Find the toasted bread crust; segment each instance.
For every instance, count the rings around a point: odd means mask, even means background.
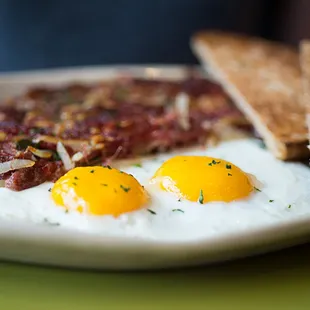
[[[302,92],[301,75],[298,52],[290,47],[256,38],[220,32],[211,31],[196,34],[192,39],[192,47],[200,59],[217,78],[232,97],[239,108],[253,124],[255,128],[265,141],[266,145],[273,153],[277,157],[284,160],[308,157],[309,153],[306,148],[308,131],[305,120],[306,111],[304,102],[300,98]]]
[[[302,74],[302,81],[303,91],[301,100],[306,107],[307,117],[307,122],[309,133],[308,137],[310,141],[310,40],[304,40],[300,42],[300,62]]]

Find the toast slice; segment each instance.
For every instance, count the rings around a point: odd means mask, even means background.
[[[306,117],[309,134],[308,137],[310,141],[310,40],[304,40],[300,42],[300,62],[302,74],[302,84],[303,90],[302,97],[301,99],[306,108]]]
[[[192,49],[210,73],[215,76],[235,102],[236,106],[245,114],[263,140],[270,151],[278,158],[283,160],[298,159],[309,157],[309,152],[306,147],[308,134],[305,118],[306,113],[304,101],[299,99],[302,91],[301,74],[298,52],[290,47],[261,39],[217,31],[206,31],[194,35],[191,41]]]

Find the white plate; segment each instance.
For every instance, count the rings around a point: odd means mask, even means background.
[[[147,269],[188,266],[225,260],[252,255],[282,248],[301,243],[310,239],[310,216],[301,220],[293,220],[289,223],[278,224],[261,229],[227,235],[197,242],[170,242],[148,241],[140,239],[126,239],[115,237],[101,237],[67,230],[57,227],[40,226],[28,223],[16,224],[0,223],[0,258],[15,261],[71,267],[88,268],[123,269]],[[42,84],[55,85],[73,81],[91,82],[96,80],[118,76],[122,74],[130,73],[141,77],[177,79],[187,76],[189,67],[176,66],[131,66],[93,67],[17,73],[0,75],[0,99],[8,96],[17,94],[34,84]]]

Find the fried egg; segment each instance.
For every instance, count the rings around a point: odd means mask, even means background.
[[[153,184],[159,183],[161,188],[176,195],[180,199],[186,199],[190,201],[197,201],[201,204],[214,201],[229,202],[247,197],[253,190],[253,186],[248,175],[239,168],[231,163],[221,159],[205,156],[176,156],[166,161],[156,172],[152,180]]]
[[[276,159],[266,150],[261,148],[255,139],[242,139],[223,142],[212,148],[194,148],[132,160],[125,160],[113,163],[113,167],[85,167],[73,169],[54,183],[47,183],[19,192],[15,192],[0,187],[0,221],[8,221],[16,223],[22,221],[61,230],[65,233],[68,230],[105,236],[114,236],[126,238],[139,238],[163,241],[180,241],[195,240],[239,232],[246,232],[253,229],[290,221],[310,214],[310,169],[303,164],[282,162]]]
[[[109,165],[102,167],[82,167],[76,168],[70,171],[58,180],[52,188],[51,192],[52,198],[56,204],[62,206],[68,211],[73,210],[84,214],[95,215],[112,215],[116,216],[128,212],[140,209],[148,201],[148,196],[145,190],[133,176],[119,170],[111,168]]]

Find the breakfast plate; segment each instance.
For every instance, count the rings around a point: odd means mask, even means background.
[[[83,228],[75,229],[74,225],[84,225],[83,221],[77,221],[67,224],[66,216],[59,216],[59,222],[47,218],[43,225],[35,220],[27,221],[20,215],[15,216],[7,206],[14,203],[14,195],[9,195],[8,190],[1,196],[0,213],[8,212],[10,219],[0,219],[0,259],[31,263],[80,268],[126,270],[172,268],[222,261],[257,254],[298,244],[310,240],[310,211],[307,207],[307,180],[310,180],[310,170],[301,164],[285,163],[275,159],[267,150],[261,148],[256,140],[240,134],[236,137],[225,140],[220,146],[201,149],[194,148],[143,158],[137,166],[137,160],[118,162],[117,168],[135,176],[142,185],[151,177],[161,165],[174,155],[207,155],[221,158],[227,169],[231,169],[229,161],[251,174],[258,192],[248,204],[241,202],[226,206],[218,204],[207,206],[205,213],[201,206],[197,215],[191,205],[187,205],[186,201],[172,201],[168,194],[163,192],[159,194],[154,189],[150,189],[156,201],[138,220],[133,218],[125,219],[133,225],[136,221],[140,223],[134,233],[119,233],[126,230],[119,229],[118,233],[109,233],[110,222],[94,222]],[[92,67],[4,74],[0,78],[0,99],[19,94],[32,85],[61,85],[68,82],[81,82],[86,83],[126,75],[126,74],[150,79],[180,79],[186,77],[191,70],[202,72],[198,69],[175,65],[169,66],[149,66]],[[29,202],[41,212],[43,206],[48,207],[48,202],[41,193],[47,194],[50,184],[41,184],[37,189],[28,189],[19,199]],[[160,203],[165,208],[176,205],[169,215],[160,215]],[[178,227],[174,230],[170,223],[178,223]],[[52,217],[54,211],[50,209],[47,214]],[[149,229],[153,225],[155,230]]]

